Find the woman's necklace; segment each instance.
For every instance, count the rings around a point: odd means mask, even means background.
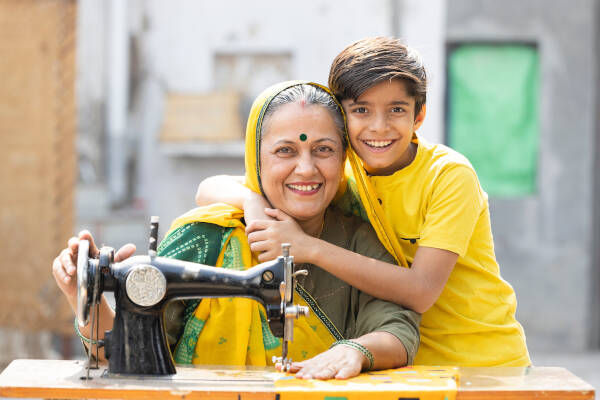
[[[324,228],[325,219],[327,214],[327,209],[325,209],[325,211],[323,215],[323,217],[320,228],[315,237],[320,238],[323,232]]]
[[[320,238],[322,233],[323,233],[324,228],[324,224],[325,220],[323,217],[323,222],[322,220],[321,226],[316,237]]]

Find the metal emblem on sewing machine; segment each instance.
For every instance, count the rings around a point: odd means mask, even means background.
[[[118,263],[114,263],[114,249],[107,247],[102,248],[98,259],[89,259],[89,242],[81,240],[79,244],[77,267],[77,318],[80,326],[86,326],[91,318],[91,340],[97,340],[100,298],[103,292],[115,292],[115,315],[112,331],[106,331],[104,340],[100,341],[98,347],[104,347],[109,374],[144,375],[168,375],[176,372],[172,357],[167,343],[162,312],[169,301],[177,299],[191,299],[209,297],[249,297],[262,303],[266,310],[270,329],[275,336],[282,338],[282,356],[273,361],[282,363],[282,370],[289,370],[292,361],[287,357],[289,342],[293,342],[293,320],[308,314],[308,308],[293,304],[295,276],[308,273],[304,270],[294,272],[293,257],[289,255],[290,244],[282,244],[282,255],[275,260],[257,265],[244,271],[237,271],[156,256],[158,217],[151,218],[149,255],[135,256]],[[92,355],[90,351],[87,367],[88,380]]]

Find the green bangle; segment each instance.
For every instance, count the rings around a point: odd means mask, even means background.
[[[337,345],[343,345],[354,348],[362,353],[367,358],[369,362],[369,366],[367,367],[367,371],[372,369],[374,364],[374,359],[372,353],[364,346],[354,341],[350,340],[339,340],[335,342],[329,347],[331,348]]]
[[[74,329],[79,338],[85,342],[92,345],[97,345],[98,343],[98,341],[96,340],[90,339],[84,336],[83,335],[80,331],[78,322],[77,317],[75,317],[74,322]]]

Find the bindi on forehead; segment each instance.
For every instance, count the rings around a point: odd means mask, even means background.
[[[305,141],[307,140],[307,135],[305,133],[301,133],[299,137],[300,140],[304,142]]]

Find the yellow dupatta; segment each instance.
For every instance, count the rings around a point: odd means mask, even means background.
[[[350,179],[354,181],[362,204],[367,214],[369,221],[374,229],[380,241],[385,247],[388,252],[394,257],[399,265],[404,267],[408,267],[408,263],[405,257],[397,237],[377,198],[376,193],[365,171],[362,161],[349,144],[347,154],[347,160],[345,168],[345,177],[346,181]]]
[[[264,307],[256,301],[244,298],[202,299],[184,328],[184,334],[177,344],[175,351],[175,361],[181,363],[235,365],[272,365],[272,355],[281,356],[281,340],[273,336],[268,328]],[[222,267],[229,252],[233,252],[240,260],[239,264],[246,269],[259,263],[255,254],[249,248],[242,221],[243,211],[230,205],[220,203],[194,209],[174,221],[169,232],[193,222],[203,222],[233,229],[224,240],[216,266]],[[315,311],[318,307],[311,299],[296,295],[295,302],[301,305],[312,307],[310,315],[294,322],[294,340],[289,350],[289,356],[295,361],[301,361],[312,357],[328,349],[335,340],[340,340],[342,336],[323,314]],[[290,87],[304,83],[320,87],[329,92],[325,87],[313,83],[298,81],[291,81],[278,84],[263,91],[253,103],[246,130],[245,162],[246,168],[246,184],[251,190],[262,194],[260,179],[260,134],[264,113],[271,100],[280,92]]]

